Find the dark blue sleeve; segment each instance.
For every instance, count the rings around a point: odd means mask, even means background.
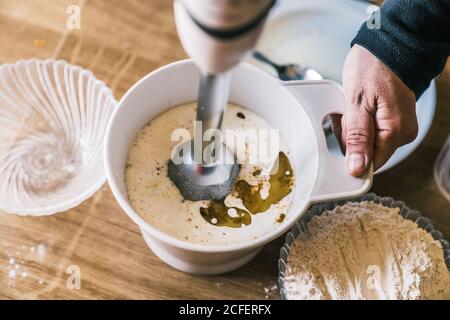
[[[424,92],[429,85],[431,80],[441,72],[450,53],[450,0],[386,0],[380,11],[379,28],[363,24],[352,42],[352,46],[358,44],[366,48],[381,60],[415,92],[417,99]]]

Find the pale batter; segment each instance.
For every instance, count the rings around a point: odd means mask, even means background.
[[[266,212],[253,215],[251,224],[237,228],[214,225],[204,219],[200,213],[200,208],[208,206],[208,201],[188,201],[183,199],[177,188],[167,176],[167,164],[173,149],[179,142],[171,142],[172,131],[179,128],[187,128],[193,135],[193,121],[195,113],[196,103],[190,103],[173,108],[158,116],[140,131],[130,148],[125,172],[128,195],[132,207],[149,223],[156,228],[176,238],[194,243],[209,245],[224,245],[245,243],[269,233],[282,224],[292,203],[293,191],[277,204],[272,205]],[[272,129],[271,125],[263,118],[247,109],[233,105],[229,105],[223,121],[223,129]],[[253,185],[260,183],[264,186],[261,192],[262,197],[269,192],[267,184],[273,163],[262,164],[243,164],[237,180],[244,180]],[[229,195],[225,201],[227,205],[245,209],[241,200]],[[248,152],[248,146],[253,145],[257,142],[250,139],[245,152],[237,155],[241,163]],[[281,136],[280,149],[288,156],[290,155]],[[236,214],[235,210],[231,210],[230,215]]]

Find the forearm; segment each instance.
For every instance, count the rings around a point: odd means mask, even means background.
[[[352,42],[352,47],[355,43],[364,47],[374,54],[414,91],[417,98],[422,94],[429,85],[430,81],[443,70],[446,60],[450,53],[450,0],[387,0],[381,9],[380,29],[369,29],[365,22]]]

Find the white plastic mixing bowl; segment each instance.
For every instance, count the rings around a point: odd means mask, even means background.
[[[190,243],[173,237],[158,230],[142,218],[132,207],[128,199],[124,177],[126,161],[130,145],[141,128],[153,118],[174,106],[196,100],[198,89],[199,70],[191,60],[185,60],[168,65],[153,72],[142,79],[131,88],[121,100],[108,129],[105,145],[105,164],[108,180],[112,191],[122,208],[140,228],[145,240],[154,253],[171,266],[186,272],[200,274],[216,274],[231,271],[245,264],[253,258],[265,244],[284,233],[298,220],[311,204],[332,199],[341,199],[362,196],[371,186],[372,174],[359,178],[352,177],[347,174],[344,156],[333,155],[327,148],[325,136],[322,127],[322,121],[329,113],[338,112],[342,113],[345,109],[345,101],[341,87],[332,81],[301,81],[283,82],[253,66],[242,64],[233,70],[230,91],[230,102],[246,107],[269,120],[272,125],[279,130],[289,146],[291,163],[296,173],[296,184],[292,206],[282,224],[275,228],[271,232],[251,241],[234,245],[213,246]]]

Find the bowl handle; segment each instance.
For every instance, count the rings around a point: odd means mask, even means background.
[[[342,88],[338,83],[328,80],[321,80],[319,81],[291,81],[283,83],[290,92],[301,104],[311,120],[314,129],[316,133],[319,155],[319,170],[315,185],[311,194],[311,202],[321,202],[330,200],[345,199],[358,197],[366,193],[371,187],[373,175],[373,168],[371,167],[369,171],[365,176],[357,178],[351,176],[347,173],[345,157],[341,155],[332,154],[327,147],[326,138],[322,126],[322,122],[325,117],[330,114],[337,113],[343,114],[345,112],[346,104]]]

